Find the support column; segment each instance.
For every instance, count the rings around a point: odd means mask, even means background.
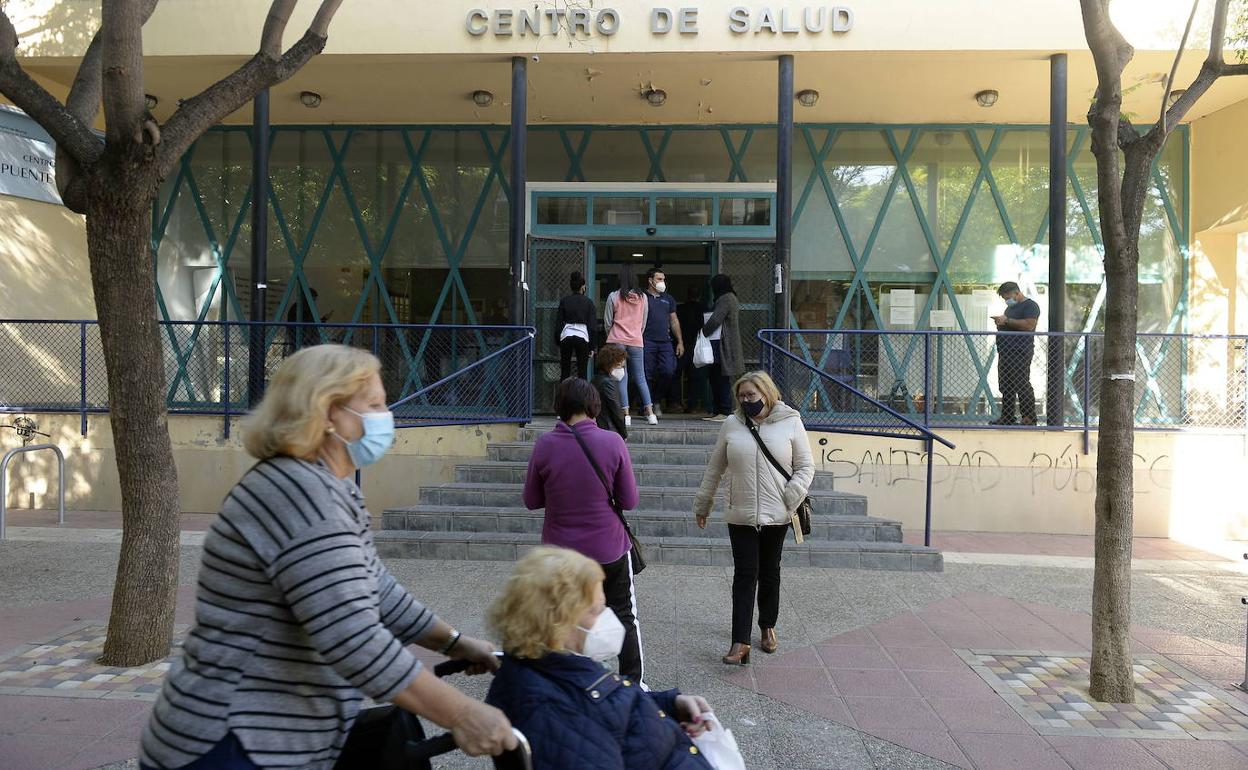
[[[264,324],[267,320],[267,271],[269,167],[269,138],[270,132],[269,91],[265,89],[256,94],[253,102],[252,159],[253,164],[252,187],[251,277],[252,282],[249,335],[248,399],[253,408],[258,404],[265,391],[266,330]]]
[[[790,316],[792,209],[792,146],[794,127],[794,59],[792,55],[780,55],[779,59],[778,82],[776,195],[774,216],[776,249],[774,273],[772,279],[776,285],[774,326],[788,329]]]
[[[1051,55],[1049,151],[1049,222],[1048,329],[1054,332],[1066,332],[1066,204],[1068,183],[1067,178],[1067,54]],[[1059,426],[1065,423],[1065,338],[1050,336],[1048,345],[1046,414],[1048,425]],[[1085,363],[1089,360],[1085,350]]]
[[[527,254],[526,235],[527,207],[527,59],[521,55],[512,58],[510,149],[510,195],[511,215],[509,225],[509,262],[512,286],[510,319],[513,325],[522,325],[527,321],[527,293],[524,283],[531,278],[524,273]]]

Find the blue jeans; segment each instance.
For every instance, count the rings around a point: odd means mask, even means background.
[[[630,378],[641,396],[644,408],[652,405],[651,397],[646,380],[644,362],[644,348],[640,346],[624,346],[627,354],[627,377],[619,382],[619,387],[621,398],[621,405],[624,410],[629,410],[628,390],[629,392],[628,382]]]

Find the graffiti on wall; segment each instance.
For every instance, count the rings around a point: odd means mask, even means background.
[[[1028,491],[1032,496],[1058,493],[1095,494],[1095,457],[1083,454],[1074,443],[1068,443],[1059,453],[1033,451],[1026,466],[1007,466],[991,451],[982,449],[963,451],[935,451],[932,456],[933,472],[933,488],[947,498],[960,493],[981,494],[1003,489],[1008,472],[1021,468],[1028,483]],[[889,446],[883,449],[858,452],[831,446],[828,438],[819,438],[817,459],[824,471],[832,474],[835,480],[870,487],[889,487],[927,483],[927,452],[915,445]],[[1169,490],[1170,457],[1164,453],[1149,457],[1136,452],[1134,465],[1137,472],[1144,472],[1149,484],[1137,486],[1137,495]]]

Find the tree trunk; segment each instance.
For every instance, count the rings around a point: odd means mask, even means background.
[[[179,497],[166,410],[166,380],[155,293],[155,280],[151,250],[151,195],[156,185],[134,169],[145,165],[141,159],[127,158],[118,163],[102,163],[92,186],[86,219],[90,266],[108,379],[110,416],[122,497],[123,537],[106,642],[100,663],[112,666],[136,666],[167,656],[171,644],[178,575]]]
[[[1103,350],[1095,512],[1095,560],[1093,594],[1093,641],[1090,697],[1103,702],[1126,703],[1133,702],[1134,686],[1129,634],[1133,519],[1133,429],[1134,389],[1132,380],[1112,379],[1111,374],[1134,373],[1138,246],[1120,243],[1116,254],[1106,253],[1106,327]]]

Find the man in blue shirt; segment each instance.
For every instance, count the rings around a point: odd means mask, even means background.
[[[1017,332],[1013,334],[997,334],[997,340],[999,385],[1002,402],[999,418],[989,423],[996,425],[1016,425],[1014,404],[1017,399],[1021,425],[1036,425],[1034,390],[1030,382],[1030,369],[1034,351],[1034,334],[1041,311],[1039,304],[1023,295],[1018,284],[1014,282],[1006,282],[999,287],[998,293],[1005,301],[1007,306],[1005,314],[991,317],[999,332]]]
[[[676,367],[677,358],[683,355],[684,347],[680,325],[677,318],[677,304],[673,297],[666,292],[666,284],[664,272],[657,268],[652,268],[646,273],[647,281],[646,293],[649,306],[646,324],[643,332],[644,364],[649,387],[657,413],[659,402],[667,399]],[[675,340],[675,352],[672,343],[674,334]]]

